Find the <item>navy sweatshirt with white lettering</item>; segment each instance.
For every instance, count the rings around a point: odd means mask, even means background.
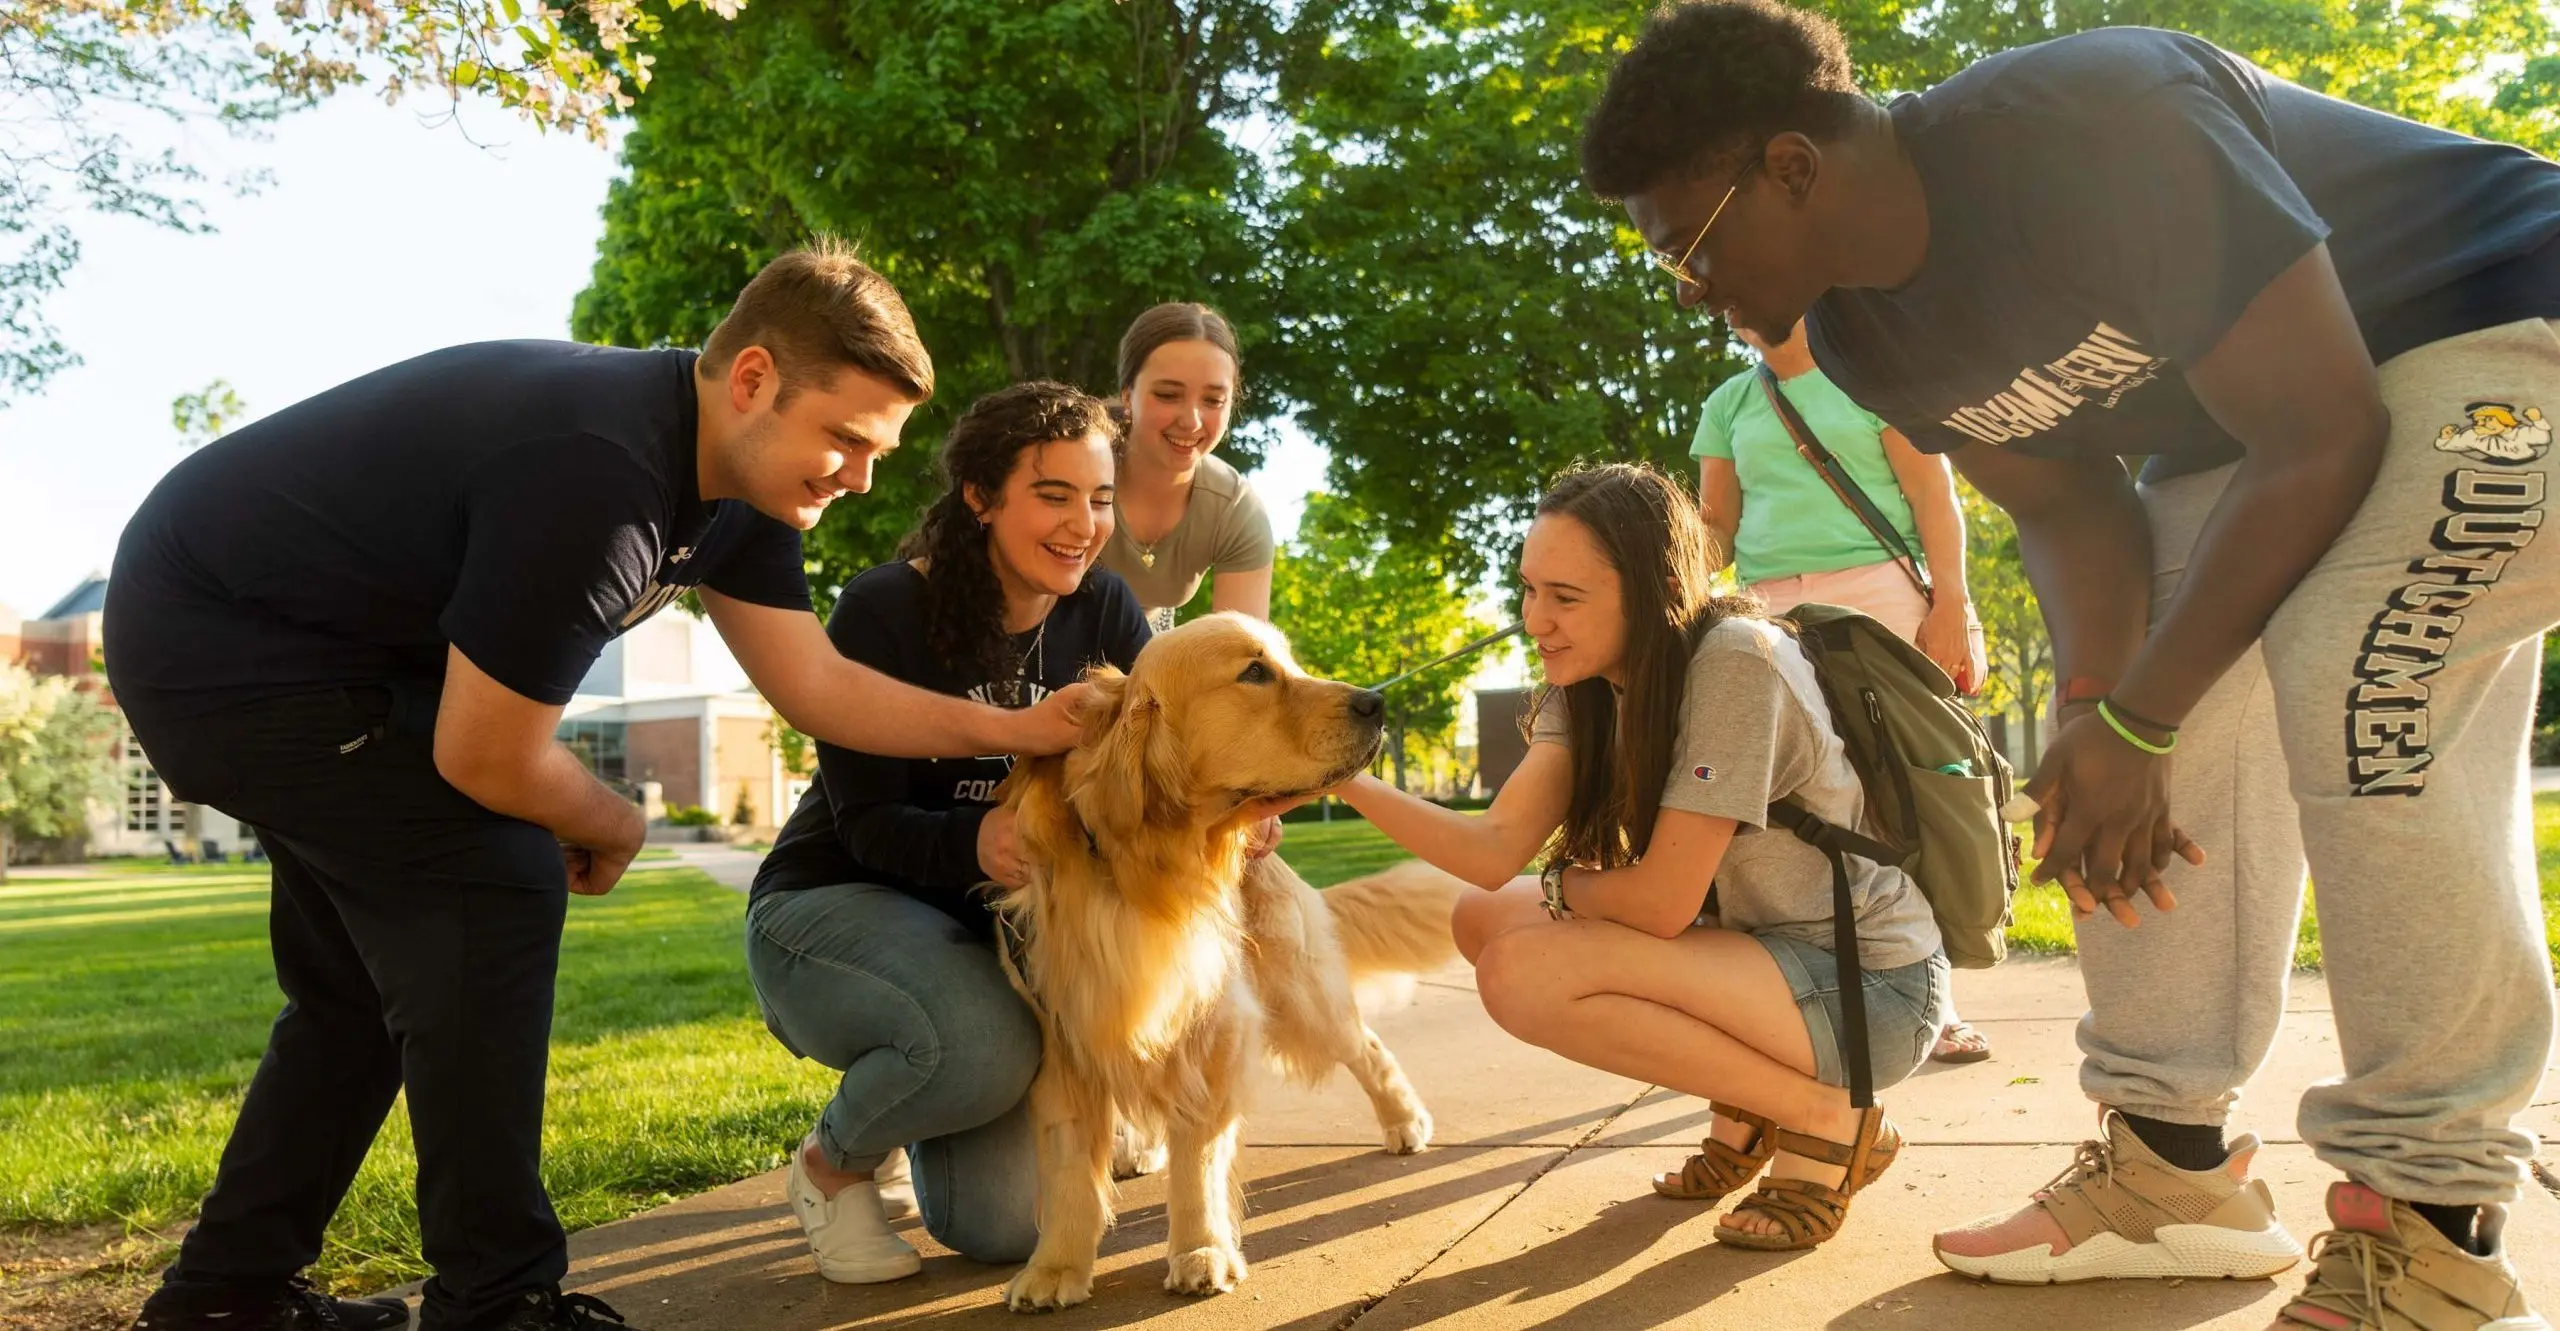
[[[853,883],[889,886],[937,906],[980,936],[992,936],[977,855],[978,829],[1013,761],[1006,755],[930,760],[888,758],[819,742],[818,773],[757,874],[752,895]],[[1004,706],[1026,707],[1078,680],[1089,666],[1107,663],[1126,671],[1150,634],[1142,611],[1125,583],[1105,569],[1092,569],[1076,592],[1059,599],[1042,626],[1013,638],[1008,653],[1017,666],[998,681],[963,676],[928,646],[925,611],[931,584],[911,564],[900,562],[869,569],[847,585],[829,620],[828,634],[843,655],[918,687]]]

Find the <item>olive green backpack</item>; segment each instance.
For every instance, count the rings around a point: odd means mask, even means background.
[[[1844,1021],[1841,1038],[1855,1106],[1872,1104],[1871,1066],[1846,854],[1902,867],[1931,905],[1952,967],[1987,968],[2002,960],[2019,870],[2019,844],[2002,812],[2015,794],[2012,770],[1946,674],[1919,650],[1868,616],[1842,607],[1811,603],[1797,606],[1776,622],[1792,628],[1820,683],[1847,755],[1863,786],[1868,820],[1879,837],[1829,825],[1791,799],[1769,806],[1770,821],[1824,852],[1834,868],[1835,939]]]

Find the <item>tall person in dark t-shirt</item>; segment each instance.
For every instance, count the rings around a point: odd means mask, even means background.
[[[607,892],[639,849],[645,830],[637,805],[604,786],[553,738],[563,706],[608,641],[692,589],[761,692],[791,724],[820,738],[912,755],[1058,751],[1073,739],[1066,697],[1027,711],[993,708],[898,683],[835,652],[811,610],[797,541],[838,495],[861,492],[932,385],[932,364],[895,289],[831,243],[777,258],[752,280],[700,355],[525,342],[457,346],[354,380],[237,432],[176,466],[143,504],[119,543],[105,614],[107,673],[137,736],[173,792],[253,824],[273,861],[272,943],[284,1006],[199,1219],[137,1324],[150,1330],[381,1327],[406,1322],[405,1305],[327,1300],[298,1279],[395,1097],[405,1089],[416,1144],[422,1249],[430,1265],[421,1325],[434,1331],[620,1326],[621,1319],[590,1296],[560,1294],[565,1240],[538,1176],[547,1042],[566,894]]]
[[[928,1230],[948,1247],[984,1262],[1021,1262],[1036,1242],[1036,1161],[1026,1095],[1042,1054],[1039,1025],[999,968],[987,894],[1023,881],[1011,812],[993,803],[1011,760],[999,755],[935,761],[901,759],[821,741],[818,774],[756,878],[748,909],[747,963],[770,1029],[790,1050],[843,1072],[838,1089],[792,1156],[788,1192],[823,1277],[848,1284],[893,1280],[919,1270],[918,1253],[889,1229],[875,1175],[889,1156],[912,1147],[915,1190]],[[1094,563],[1113,532],[1116,435],[1103,402],[1061,384],[1034,381],[981,398],[955,425],[940,457],[947,484],[905,546],[905,559],[860,574],[839,598],[828,631],[844,654],[919,687],[1003,706],[1028,706],[1101,663],[1129,669],[1149,631],[1132,589]]]
[[[2042,873],[2072,894],[2092,1012],[2080,1027],[2084,1089],[2105,1108],[2100,1140],[2023,1211],[1938,1235],[1937,1252],[1955,1269],[2012,1280],[2274,1274],[2300,1254],[2247,1176],[2255,1141],[2224,1142],[2220,1124],[2281,1020],[2307,852],[2346,1074],[2303,1097],[2301,1136],[2349,1180],[2331,1187],[2323,1258],[2284,1320],[2313,1328],[2535,1326],[2498,1236],[2534,1141],[2513,1127],[2551,1048],[2554,1003],[2535,887],[2524,757],[2542,632],[2560,617],[2560,548],[2540,539],[2553,467],[2549,414],[2560,399],[2560,165],[2311,94],[2189,35],[2134,28],[2090,32],[1988,58],[1930,91],[1880,106],[1858,93],[1839,32],[1825,19],[1766,0],[1688,0],[1662,9],[1617,68],[1585,134],[1584,181],[1625,208],[1688,304],[1769,336],[1806,316],[1818,364],[1846,393],[1956,468],[2013,516],[2056,650],[2066,716],[2034,779]],[[2152,458],[2137,485],[2120,457]]]

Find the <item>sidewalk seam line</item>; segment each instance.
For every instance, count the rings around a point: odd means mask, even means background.
[[[1418,1264],[1377,1293],[1363,1298],[1331,1325],[1329,1331],[1345,1331],[1495,1219],[1549,1173],[1596,1140],[1615,1121],[1661,1087],[1647,1084],[1627,1101],[1596,1122],[1477,1221],[1438,1246]]]

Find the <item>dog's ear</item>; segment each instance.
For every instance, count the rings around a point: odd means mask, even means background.
[[[1095,689],[1088,716],[1083,764],[1070,797],[1095,831],[1110,840],[1134,836],[1146,826],[1174,826],[1186,821],[1190,802],[1188,775],[1162,699],[1141,681],[1115,674],[1091,679]]]
[[[1009,804],[1015,811],[1017,835],[1027,864],[1046,863],[1071,850],[1081,852],[1080,835],[1072,831],[1065,804],[1065,759],[1058,754],[1018,760],[999,788],[998,804]]]

